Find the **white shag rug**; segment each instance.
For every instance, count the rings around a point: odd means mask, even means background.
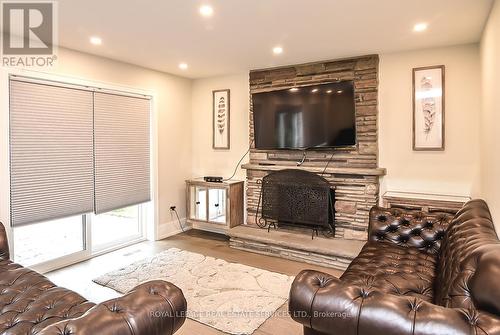
[[[188,311],[188,317],[229,334],[251,334],[287,301],[290,288],[294,277],[280,274],[244,265],[232,263],[195,253],[172,248],[151,257],[134,263],[126,267],[108,273],[92,280],[96,283],[113,289],[124,294],[140,283],[158,279],[170,282],[181,288],[187,301]]]

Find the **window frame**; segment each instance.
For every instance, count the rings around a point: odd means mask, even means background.
[[[45,273],[83,261],[90,259],[97,256],[123,248],[146,240],[146,220],[147,216],[146,209],[144,204],[138,204],[138,210],[139,214],[138,216],[139,234],[128,237],[107,243],[94,249],[92,238],[92,218],[96,215],[92,213],[82,215],[83,235],[83,250],[50,260],[28,266],[32,269],[41,273]],[[15,250],[15,240],[13,237],[10,242],[12,250]],[[12,229],[12,238],[15,234],[15,226]]]
[[[90,230],[90,234],[89,238],[91,245],[91,254],[96,255],[106,253],[128,245],[137,243],[145,240],[145,229],[146,215],[145,213],[146,209],[144,204],[134,205],[138,207],[138,220],[139,230],[138,234],[123,238],[110,242],[100,245],[94,245],[92,239],[92,230]],[[92,228],[93,221],[96,215],[92,213],[88,215],[88,219]]]

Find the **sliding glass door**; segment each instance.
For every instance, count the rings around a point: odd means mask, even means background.
[[[17,263],[27,266],[41,272],[46,272],[89,258],[91,254],[88,237],[89,226],[88,224],[87,215],[78,215],[60,219],[40,222],[13,228],[12,232],[13,238],[12,242],[14,251],[13,260]]]
[[[115,210],[98,215],[90,214],[67,217],[62,219],[46,221],[13,228],[14,261],[39,271],[45,272],[87,259],[97,254],[143,240],[145,235],[144,205],[136,205]]]
[[[14,254],[14,261],[26,266],[32,266],[39,265],[84,252],[87,248],[86,238],[86,224],[85,215],[75,216],[62,219],[47,221],[14,228],[13,232]]]
[[[92,216],[92,231],[91,235],[92,239],[92,248],[94,252],[97,252],[111,248],[136,240],[143,238],[143,205],[135,205]]]

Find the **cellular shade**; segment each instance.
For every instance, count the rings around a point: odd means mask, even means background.
[[[95,213],[99,214],[120,208],[150,201],[150,99],[95,92],[94,97],[94,126],[95,174]]]
[[[11,79],[10,84],[10,129],[11,225],[17,226],[75,215],[92,212],[94,200],[93,147],[93,103],[92,92],[83,90]]]

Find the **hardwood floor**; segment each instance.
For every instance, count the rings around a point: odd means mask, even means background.
[[[147,241],[64,268],[47,274],[50,279],[59,285],[74,290],[89,300],[98,303],[119,296],[117,292],[94,283],[90,280],[104,273],[150,256],[173,247],[225,260],[229,262],[239,263],[267,270],[290,275],[295,275],[303,269],[313,269],[329,273],[336,276],[341,276],[341,271],[273,257],[255,254],[230,248],[226,236],[192,230],[160,241],[153,242]],[[302,335],[302,327],[286,315],[287,307],[285,303],[278,311],[277,315],[269,318],[253,335]],[[221,335],[225,333],[187,318],[185,325],[175,334],[188,335]]]

